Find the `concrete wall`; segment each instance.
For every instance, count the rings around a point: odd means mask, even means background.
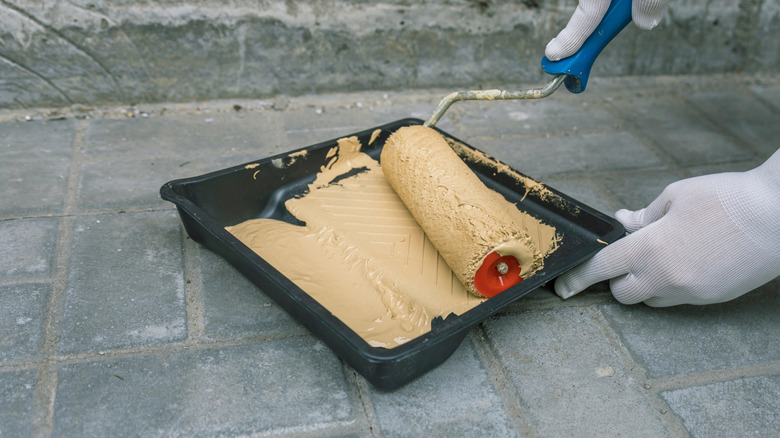
[[[575,5],[575,0],[410,0],[406,1],[352,0],[271,1],[257,0],[69,0],[0,0],[0,108],[143,102],[195,100],[374,89],[388,90],[416,88],[491,87],[544,80],[539,64],[546,43],[564,26]],[[780,70],[780,0],[673,0],[660,28],[646,33],[630,26],[608,47],[594,67],[593,75],[701,74],[742,71],[775,73]]]

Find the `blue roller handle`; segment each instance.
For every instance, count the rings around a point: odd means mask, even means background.
[[[542,57],[542,68],[546,73],[555,75],[560,74],[566,74],[564,84],[571,93],[579,93],[585,90],[591,68],[595,60],[608,43],[631,22],[632,0],[613,0],[610,5],[604,17],[594,31],[586,40],[576,53],[559,61],[551,61],[546,57]]]

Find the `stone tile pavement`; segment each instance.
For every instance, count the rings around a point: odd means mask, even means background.
[[[447,90],[383,92],[104,108],[30,109],[0,113],[0,437],[97,436],[411,436],[674,436],[779,436],[780,427],[780,279],[735,301],[714,306],[659,309],[618,304],[602,283],[569,300],[562,301],[545,286],[474,329],[454,355],[440,367],[394,392],[376,390],[222,259],[187,239],[173,206],[157,198],[159,187],[166,181],[216,170],[363,130],[404,117],[426,118]],[[670,182],[695,175],[753,168],[780,146],[780,77],[715,76],[593,79],[586,94],[574,96],[561,90],[541,102],[456,103],[439,125],[442,129],[603,212],[645,206]]]

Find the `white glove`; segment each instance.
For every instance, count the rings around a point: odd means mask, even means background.
[[[591,34],[602,20],[610,4],[610,0],[580,0],[567,26],[554,38],[546,45],[545,56],[553,62],[570,56],[577,52],[584,42]],[[639,28],[647,30],[651,29],[658,25],[665,9],[670,0],[633,0],[632,7],[632,20]]]
[[[631,234],[607,246],[592,258],[558,278],[555,284],[555,292],[563,298],[568,298],[594,283],[609,279],[611,291],[616,299],[626,305],[644,301],[649,306],[660,307],[682,304],[707,304],[723,302],[736,298],[780,276],[780,149],[762,165],[747,172],[714,174],[687,179],[671,184],[647,208],[637,211],[619,210],[615,216]]]

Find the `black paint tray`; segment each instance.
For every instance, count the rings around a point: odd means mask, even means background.
[[[522,179],[496,170],[497,160],[465,160],[469,166],[486,184],[529,213],[557,229],[562,236],[560,246],[545,259],[543,269],[524,281],[459,316],[451,315],[445,319],[437,318],[432,325],[431,331],[392,349],[371,346],[326,309],[223,228],[253,218],[272,218],[300,224],[283,206],[286,200],[304,193],[327,160],[326,153],[337,144],[335,139],[304,148],[308,152],[291,158],[289,153],[195,177],[167,182],[160,190],[161,197],[175,204],[187,233],[193,239],[224,258],[333,350],[340,357],[379,389],[394,389],[405,384],[442,363],[456,350],[470,329],[516,300],[590,257],[603,247],[624,235],[624,228],[615,220],[552,189],[553,196],[540,196],[534,191],[527,193]],[[422,124],[419,119],[404,119],[355,134],[363,145],[363,151],[377,160],[388,135],[403,126]],[[381,129],[380,135],[369,145],[372,132]],[[439,131],[447,138],[458,141],[443,131]],[[464,148],[473,149],[461,141]]]

